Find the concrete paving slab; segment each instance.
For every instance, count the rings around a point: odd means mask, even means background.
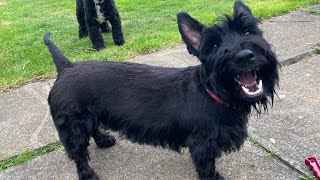
[[[22,87],[16,90],[6,93],[0,95],[0,125],[1,129],[0,134],[0,159],[3,159],[21,152],[24,150],[37,148],[58,140],[56,133],[52,129],[53,125],[47,103],[47,98],[50,85],[46,82],[36,82]]]
[[[186,151],[180,154],[169,150],[148,146],[144,146],[131,143],[125,140],[119,140],[116,146],[108,149],[99,149],[92,143],[90,149],[91,164],[101,179],[116,180],[122,179],[125,180],[150,180],[154,179],[167,180],[192,180],[198,178],[189,153]],[[277,162],[272,158],[261,151],[261,150],[247,142],[240,152],[231,154],[223,157],[217,162],[219,171],[228,179],[251,180],[256,180],[258,176],[260,180],[275,179],[283,180],[292,179],[298,179],[298,175],[290,169],[282,164]],[[67,158],[62,149],[48,154],[25,163],[13,167],[0,172],[0,180],[13,180],[46,179],[77,179],[76,169],[74,163]]]
[[[320,158],[320,150],[319,146],[320,138],[320,98],[319,94],[320,90],[320,78],[319,74],[320,70],[320,55],[312,57],[293,65],[283,68],[280,80],[280,89],[277,93],[281,99],[276,98],[273,109],[267,114],[258,119],[251,119],[250,123],[252,135],[259,138],[257,139],[265,145],[263,146],[274,148],[277,154],[294,166],[304,172],[310,174],[308,169],[304,164],[304,158],[312,155]]]
[[[275,47],[276,53],[280,61],[283,61],[300,55],[311,51],[315,48],[320,46],[320,15],[312,15],[305,10],[307,9],[302,9],[297,11],[287,14],[269,19],[263,21],[261,26],[264,32],[264,35],[269,42]],[[310,8],[316,9],[320,9],[319,5]]]
[[[160,51],[152,54],[142,55],[132,59],[131,59],[127,61],[143,64],[147,64],[156,66],[173,67],[183,67],[192,66],[200,64],[200,61],[194,56],[189,54],[185,45],[179,45],[175,48],[173,48]]]

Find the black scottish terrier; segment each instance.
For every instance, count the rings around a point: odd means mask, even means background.
[[[89,34],[94,49],[99,50],[105,48],[104,41],[101,32],[108,32],[112,31],[113,40],[116,45],[123,45],[125,41],[123,36],[120,17],[115,4],[114,0],[76,0],[76,13],[79,25],[79,37],[81,38],[86,36]],[[108,20],[112,26],[111,31],[108,24]]]
[[[88,163],[89,155],[87,148],[91,136],[99,148],[106,148],[116,143],[114,136],[103,134],[99,131],[100,124],[118,132],[134,142],[169,148],[178,152],[181,147],[188,147],[200,179],[224,179],[215,169],[215,159],[225,152],[230,152],[240,149],[247,136],[247,122],[252,106],[259,112],[268,107],[269,101],[273,101],[275,86],[278,82],[277,60],[268,42],[263,38],[261,30],[257,26],[259,21],[252,15],[251,10],[240,1],[236,1],[234,5],[234,15],[225,17],[223,21],[210,27],[205,26],[185,13],[178,13],[178,23],[180,32],[189,52],[199,58],[201,65],[184,68],[174,68],[158,67],[125,62],[89,61],[71,63],[60,51],[49,38],[50,33],[46,34],[44,39],[57,67],[58,77],[51,91],[48,99],[53,119],[61,140],[69,157],[76,162],[79,179],[99,179]]]

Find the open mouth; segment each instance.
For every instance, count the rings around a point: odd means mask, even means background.
[[[262,94],[263,92],[263,83],[261,79],[259,79],[257,75],[258,69],[254,71],[252,71],[250,70],[246,72],[240,74],[235,77],[234,79],[241,87],[242,92],[246,97],[250,97],[251,98],[256,97]]]

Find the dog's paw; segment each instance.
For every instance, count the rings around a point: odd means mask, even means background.
[[[98,51],[99,51],[105,48],[104,44],[103,46],[97,46],[93,45],[93,49],[94,49]]]
[[[114,43],[119,46],[123,45],[125,42],[126,41],[122,38],[118,39],[114,39]]]
[[[101,134],[98,139],[97,137],[95,140],[96,145],[100,148],[107,148],[113,146],[116,142],[116,140],[114,136],[110,135]]]
[[[224,180],[226,179],[217,172],[215,174],[214,180]]]
[[[216,171],[217,172],[215,172],[208,174],[205,175],[201,173],[199,174],[200,180],[224,180],[226,179],[222,176]]]
[[[92,168],[87,168],[89,169],[84,170],[79,173],[79,180],[99,180],[99,178],[97,174],[96,174]]]

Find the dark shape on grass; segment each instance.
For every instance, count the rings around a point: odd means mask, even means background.
[[[76,0],[76,13],[79,25],[79,37],[82,38],[89,35],[91,41],[94,49],[99,50],[106,48],[104,42],[101,32],[112,32],[113,40],[116,45],[123,45],[125,41],[123,35],[120,17],[117,8],[116,8],[114,0]],[[112,27],[111,31],[108,22],[109,21]]]

